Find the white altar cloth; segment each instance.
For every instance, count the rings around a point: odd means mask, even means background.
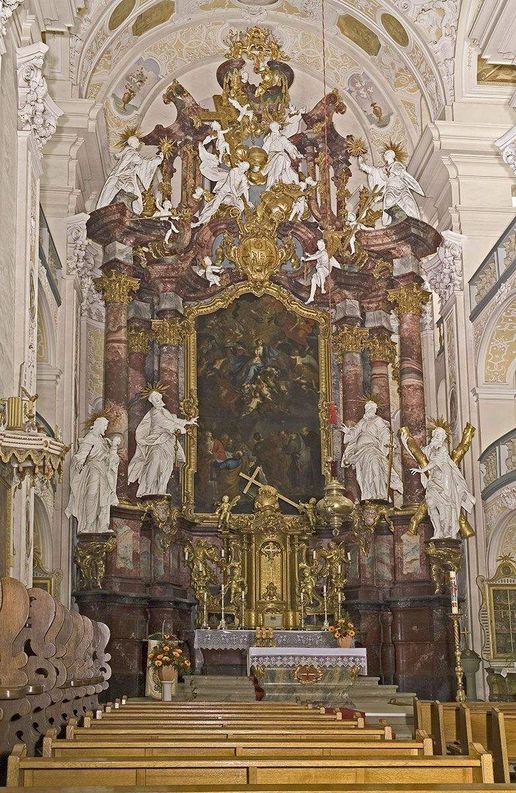
[[[346,667],[359,666],[361,675],[367,675],[367,653],[366,648],[304,647],[261,647],[256,646],[248,648],[247,661],[247,671],[249,675],[251,666],[258,664],[266,668],[292,667],[314,663],[324,667],[331,667],[342,666]]]

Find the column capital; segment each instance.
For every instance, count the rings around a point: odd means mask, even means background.
[[[396,345],[386,334],[369,334],[369,337],[365,346],[371,360],[378,360],[393,364],[397,361],[397,350]]]
[[[345,353],[352,352],[361,352],[367,343],[369,335],[367,329],[352,325],[340,325],[337,330],[333,333],[332,342],[333,349],[337,358],[342,360]]]
[[[443,240],[435,255],[426,261],[423,266],[427,280],[432,290],[436,292],[440,300],[441,310],[454,292],[463,291],[463,269],[462,265],[463,245],[467,237],[463,235],[449,230],[441,232]]]
[[[152,320],[151,325],[154,337],[160,346],[177,346],[183,343],[192,326],[190,320],[182,320],[171,318],[164,319]]]
[[[94,280],[96,289],[101,292],[105,303],[119,303],[128,304],[133,299],[130,293],[138,290],[140,283],[139,279],[133,278],[121,272],[112,269],[109,274],[105,274]]]
[[[390,302],[394,304],[394,311],[400,316],[406,314],[416,314],[421,316],[424,306],[430,298],[430,292],[422,288],[414,282],[402,285],[388,291],[388,298]]]
[[[147,353],[151,339],[151,335],[149,331],[140,327],[129,327],[128,332],[128,349],[129,353]]]

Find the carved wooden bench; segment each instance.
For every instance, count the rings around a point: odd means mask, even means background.
[[[204,785],[229,784],[233,785],[266,784],[315,785],[318,791],[321,784],[395,783],[399,784],[422,783],[450,783],[461,784],[493,782],[493,767],[491,755],[475,744],[471,746],[469,756],[380,757],[377,753],[368,757],[342,758],[333,757],[313,758],[300,757],[278,758],[270,757],[250,758],[242,757],[219,759],[194,756],[182,758],[87,758],[52,758],[26,757],[26,746],[18,744],[8,759],[7,786],[95,786],[118,785]]]

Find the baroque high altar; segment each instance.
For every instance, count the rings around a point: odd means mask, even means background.
[[[458,569],[461,543],[430,524],[421,476],[410,469],[424,466],[428,456],[421,331],[430,295],[423,287],[419,261],[437,251],[441,235],[421,220],[413,194],[423,191],[405,169],[403,147],[391,140],[377,168],[360,137],[344,134],[346,101],[333,90],[316,99],[312,107],[296,107],[290,97],[294,76],[288,56],[267,29],[252,28],[229,35],[226,59],[215,72],[221,90],[206,109],[176,79],[163,94],[163,104],[175,107],[175,122],[145,133],[131,128],[122,136],[115,166],[88,221],[88,237],[104,247],[102,274],[95,283],[105,302],[104,419],[93,423],[91,448],[106,452],[105,506],[90,524],[80,511],[80,476],[90,453],[84,453],[70,507],[80,524],[75,558],[79,572],[76,596],[82,612],[108,623],[112,632],[113,679],[126,693],[137,694],[144,675],[140,642],[167,621],[177,633],[198,626],[313,628],[340,614],[344,602],[368,651],[369,673],[426,697],[450,697],[448,604],[442,570]],[[371,454],[359,441],[358,422],[376,428]],[[470,444],[470,427],[459,450],[444,455],[456,465]],[[461,537],[473,533],[459,504]],[[444,446],[447,430],[438,426],[431,438]]]

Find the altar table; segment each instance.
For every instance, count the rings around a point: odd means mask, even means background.
[[[247,664],[248,675],[252,667],[258,665],[264,669],[272,669],[289,668],[313,664],[325,668],[333,668],[360,669],[359,674],[367,675],[367,657],[365,648],[308,647],[263,647],[253,646],[248,649]]]
[[[193,637],[193,646],[195,661],[195,670],[199,675],[204,665],[203,650],[234,650],[246,652],[256,644],[256,630],[241,630],[195,629]],[[276,630],[274,634],[274,641],[277,647],[290,647],[319,648],[324,647],[336,649],[334,636],[328,631],[318,631]]]

